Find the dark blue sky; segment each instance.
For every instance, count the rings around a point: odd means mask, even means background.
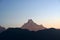
[[[10,26],[14,26],[12,27],[16,26],[20,26],[24,24],[26,22],[27,22],[28,19],[34,19],[32,20],[38,24],[42,24],[47,27],[51,27],[60,28],[59,25],[60,27],[59,23],[60,25],[60,0],[0,0],[0,25],[7,27]],[[57,26],[59,27],[56,27]]]

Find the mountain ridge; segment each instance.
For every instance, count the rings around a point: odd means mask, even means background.
[[[41,25],[37,25],[32,19],[29,19],[27,23],[25,23],[21,28],[23,29],[27,29],[31,31],[36,31],[46,29],[41,23]]]

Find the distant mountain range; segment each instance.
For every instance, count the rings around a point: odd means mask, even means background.
[[[34,23],[32,19],[29,19],[27,23],[26,23],[20,28],[11,28],[5,29],[4,27],[0,26],[0,40],[60,40],[60,29],[48,28],[46,28],[42,25],[38,25],[35,23]]]
[[[42,25],[38,25],[31,19],[29,19],[27,23],[26,23],[20,28],[22,29],[26,29],[30,31],[35,31],[47,29],[48,28],[46,28]],[[0,33],[4,31],[5,30],[6,30],[4,27],[0,26]]]
[[[34,23],[32,19],[29,19],[27,23],[26,23],[20,28],[25,29],[27,29],[31,31],[36,31],[46,29],[48,28],[46,28],[42,25],[38,25],[35,23]]]

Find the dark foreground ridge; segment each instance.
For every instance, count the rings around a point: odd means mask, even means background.
[[[6,30],[1,33],[0,34],[0,40],[60,40],[60,30],[54,29],[55,28],[46,29],[38,31],[33,32],[35,31],[30,31],[18,28],[10,28]]]

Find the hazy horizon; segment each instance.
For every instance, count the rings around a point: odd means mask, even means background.
[[[60,28],[60,0],[0,0],[0,25],[4,26],[5,27],[20,27],[21,26],[29,20],[27,19],[32,19],[33,21],[39,25],[41,24],[48,28],[52,27],[56,28]]]

